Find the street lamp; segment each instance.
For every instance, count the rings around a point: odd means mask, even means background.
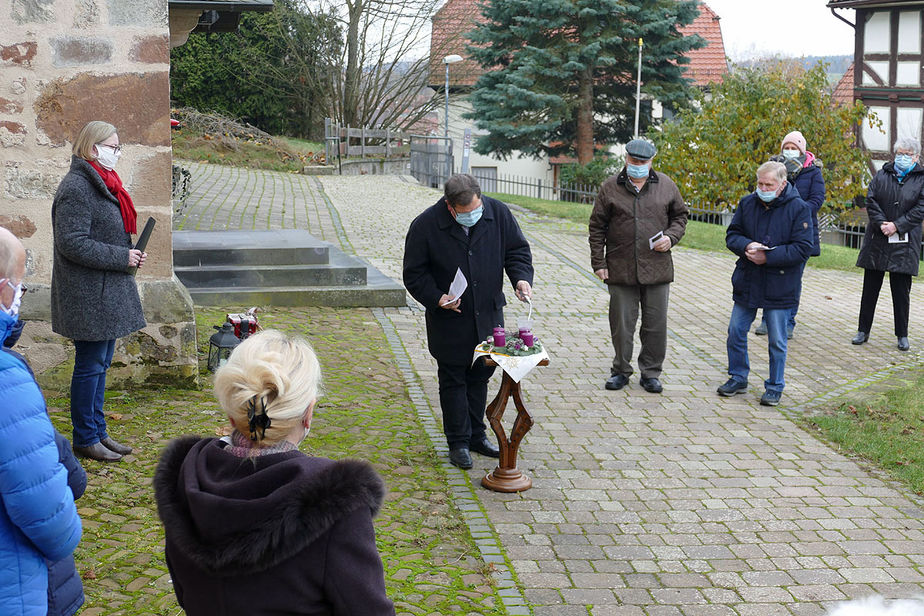
[[[443,62],[445,65],[445,102],[444,125],[444,130],[445,144],[447,148],[447,180],[451,174],[451,160],[448,136],[449,120],[448,116],[449,112],[449,65],[464,60],[460,55],[453,54],[444,57]]]

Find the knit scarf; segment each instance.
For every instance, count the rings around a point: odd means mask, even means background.
[[[119,205],[125,231],[134,235],[137,231],[136,223],[137,219],[137,214],[132,200],[128,192],[124,189],[122,181],[115,171],[103,168],[94,161],[88,161],[91,166],[98,172],[111,194],[117,198]]]

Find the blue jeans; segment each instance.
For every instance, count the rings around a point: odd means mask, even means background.
[[[796,304],[791,309],[788,317],[787,324],[789,330],[793,330],[796,324],[795,318],[798,312],[800,300],[801,300],[802,282],[801,276],[805,268],[805,262],[802,265],[802,273],[800,273],[800,283],[796,293]],[[767,326],[767,321],[765,315],[762,319],[762,324]]]
[[[784,375],[787,347],[787,323],[791,313],[791,308],[771,309],[764,308],[763,314],[768,326],[769,368],[769,377],[765,382],[765,389],[782,393],[784,386]],[[742,383],[747,382],[749,371],[749,361],[747,345],[747,334],[756,315],[757,308],[748,308],[736,303],[733,308],[728,328],[727,348],[729,376]]]
[[[115,340],[101,341],[75,341],[75,365],[71,383],[71,403],[70,407],[73,430],[73,446],[78,447],[88,447],[108,437],[103,410],[106,374],[113,356]]]

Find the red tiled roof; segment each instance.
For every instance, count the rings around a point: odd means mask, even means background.
[[[478,0],[448,0],[434,16],[431,36],[430,85],[434,87],[443,86],[445,79],[445,66],[442,61],[445,56],[455,54],[463,56],[464,60],[450,66],[450,86],[473,86],[483,71],[475,61],[468,59],[465,49],[468,42],[466,34],[472,30],[481,19]],[[719,18],[704,2],[700,2],[701,12],[694,21],[680,30],[683,35],[699,34],[708,43],[705,47],[686,53],[691,62],[686,65],[687,77],[692,78],[694,86],[703,87],[722,80],[728,69]]]
[[[686,76],[692,80],[694,86],[705,87],[712,83],[721,82],[728,70],[723,38],[720,23],[720,17],[704,2],[700,2],[701,12],[692,23],[681,28],[680,32],[685,36],[697,34],[706,41],[706,46],[688,52],[684,55],[691,60],[687,66]]]
[[[854,102],[854,63],[851,63],[847,70],[837,84],[832,94],[832,98],[836,104],[848,105]]]

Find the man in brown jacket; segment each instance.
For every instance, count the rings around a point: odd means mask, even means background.
[[[626,144],[626,166],[621,172],[605,181],[599,190],[589,222],[589,238],[592,268],[597,276],[607,283],[610,295],[609,320],[615,356],[606,389],[619,390],[627,384],[632,372],[633,338],[641,305],[642,318],[640,332],[642,348],[638,358],[641,385],[648,393],[662,392],[660,377],[666,352],[669,285],[673,280],[673,267],[670,248],[679,242],[685,231],[688,211],[676,185],[669,177],[650,168],[657,151],[653,144],[643,139],[635,139]]]

